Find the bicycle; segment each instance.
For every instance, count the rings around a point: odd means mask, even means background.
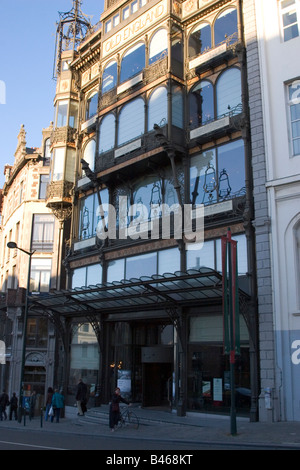
[[[119,427],[129,427],[129,426],[135,429],[138,429],[139,425],[139,419],[135,413],[128,407],[130,406],[126,406],[124,410],[121,411],[120,416],[119,423]]]

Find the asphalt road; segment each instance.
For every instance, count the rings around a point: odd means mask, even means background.
[[[56,451],[78,451],[93,450],[102,451],[101,462],[115,465],[119,462],[109,462],[109,458],[122,458],[123,455],[143,456],[143,458],[140,463],[136,465],[132,462],[133,467],[140,466],[143,459],[142,469],[147,465],[160,467],[164,465],[177,464],[188,466],[195,463],[199,463],[203,460],[203,456],[200,451],[207,450],[260,450],[263,448],[253,445],[249,446],[245,445],[228,445],[204,443],[185,443],[161,441],[148,439],[132,439],[128,438],[124,439],[115,435],[110,437],[50,432],[41,432],[19,428],[19,429],[0,429],[0,450],[13,451],[26,451],[24,450],[37,451],[47,450]],[[267,445],[263,449],[268,450]],[[129,451],[135,451],[131,455]],[[169,460],[165,460],[167,454]],[[124,463],[120,460],[120,464]]]

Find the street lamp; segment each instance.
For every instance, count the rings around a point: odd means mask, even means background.
[[[27,284],[25,300],[24,318],[23,327],[23,334],[22,357],[21,370],[20,387],[19,396],[18,417],[18,421],[21,422],[22,418],[22,412],[23,392],[24,372],[25,364],[26,342],[27,328],[28,306],[28,299],[30,284],[30,275],[31,261],[31,257],[35,251],[30,252],[18,247],[16,243],[11,241],[7,243],[7,247],[11,249],[17,249],[23,252],[29,256],[28,272],[27,277]]]

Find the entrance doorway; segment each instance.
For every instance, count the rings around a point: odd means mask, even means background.
[[[172,364],[168,363],[143,363],[143,393],[142,406],[148,407],[153,406],[166,407],[170,407],[171,403],[172,395]]]

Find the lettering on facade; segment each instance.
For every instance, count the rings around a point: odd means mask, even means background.
[[[0,341],[0,364],[5,364],[6,362],[6,349],[4,341]]]
[[[292,363],[295,365],[299,365],[300,363],[300,340],[296,340],[292,343],[291,347],[293,351],[291,357]]]
[[[104,41],[103,48],[103,57],[114,51],[117,47],[122,46],[134,38],[136,34],[140,33],[148,27],[152,25],[164,15],[167,11],[166,1],[164,0],[134,21],[117,33],[110,38]]]

